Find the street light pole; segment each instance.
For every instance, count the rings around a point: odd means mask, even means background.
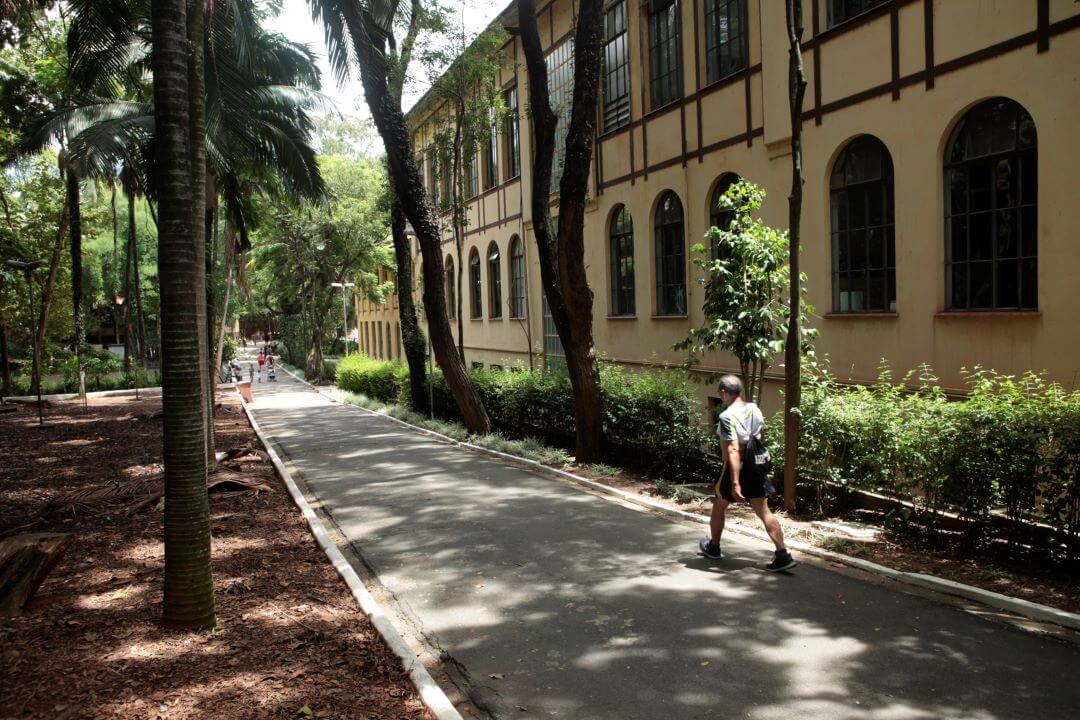
[[[43,260],[28,262],[22,262],[15,260],[7,260],[6,265],[13,269],[22,271],[26,278],[28,289],[28,304],[30,324],[30,334],[33,351],[33,375],[39,420],[38,427],[44,427],[41,390],[40,362],[34,313],[34,299],[32,277],[33,271],[48,264]]]
[[[348,320],[346,296],[346,289],[355,287],[355,283],[351,282],[342,283],[334,282],[330,286],[341,288],[342,292],[343,316],[344,340],[345,356],[348,356],[348,343],[349,339],[348,326]]]

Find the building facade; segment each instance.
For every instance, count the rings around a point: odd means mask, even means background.
[[[1070,0],[803,0],[806,24],[803,49],[808,84],[802,119],[805,179],[802,224],[802,258],[818,351],[843,381],[871,382],[885,359],[897,377],[925,362],[948,388],[963,389],[965,369],[980,366],[1006,372],[1040,371],[1072,388],[1080,371],[1080,146],[1074,130],[1080,105],[1080,4]],[[723,224],[716,199],[737,177],[753,181],[769,193],[760,216],[773,227],[786,227],[791,176],[788,56],[784,3],[773,0],[619,0],[608,4],[599,127],[585,227],[588,274],[595,299],[594,335],[601,357],[633,367],[678,366],[686,356],[672,347],[703,322],[701,276],[690,251],[712,225]],[[488,366],[557,363],[560,347],[544,305],[528,208],[531,160],[527,78],[519,39],[505,46],[508,61],[499,79],[511,115],[474,159],[463,257],[462,307],[466,362]],[[553,105],[568,117],[573,57],[571,0],[555,0],[539,8],[540,33],[546,47]],[[357,307],[362,348],[377,357],[401,357],[396,305]],[[417,156],[423,161],[446,110],[425,97],[409,113]],[[444,219],[444,271],[453,278],[458,261],[448,218]],[[735,359],[718,352],[701,362],[702,371],[736,370]],[[429,192],[445,192],[446,181],[430,161],[423,166]],[[500,17],[506,27],[518,25],[514,3]],[[764,398],[773,404],[777,382]]]

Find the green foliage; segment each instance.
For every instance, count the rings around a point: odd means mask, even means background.
[[[684,380],[673,373],[631,373],[615,366],[604,365],[601,369],[601,388],[605,403],[605,432],[611,457],[623,463],[681,478],[711,474],[716,470],[705,452],[713,439],[702,427],[693,393]],[[557,447],[570,448],[574,442],[573,398],[571,385],[565,374],[475,368],[468,373],[498,433],[514,440],[533,438]],[[409,388],[407,366],[397,361],[380,361],[356,354],[343,359],[338,369],[337,387],[386,403],[407,404]],[[457,407],[441,373],[436,371],[430,381],[436,417],[460,422]]]
[[[906,391],[883,370],[878,383],[871,387],[840,386],[829,374],[819,368],[807,374],[801,408],[800,475],[849,487],[885,493],[913,504],[932,521],[936,514],[949,509],[970,522],[967,540],[973,544],[990,535],[1002,535],[1012,543],[1026,541],[1016,530],[1022,525],[994,522],[998,514],[1014,521],[1039,521],[1057,528],[1068,553],[1077,554],[1076,540],[1080,526],[1080,392],[1068,392],[1032,373],[1016,378],[977,368],[968,375],[969,393],[963,400],[950,400],[928,368],[920,368],[903,379],[918,389]],[[776,442],[780,434],[773,431],[769,441]],[[780,428],[783,419],[777,416],[774,426]]]
[[[239,343],[234,338],[227,334],[224,338],[222,350],[222,360],[226,363],[238,356],[239,352]]]
[[[692,365],[702,354],[720,349],[729,352],[738,359],[748,399],[759,397],[761,380],[773,357],[784,352],[787,322],[791,311],[788,301],[789,266],[789,233],[772,228],[753,215],[759,210],[765,197],[765,191],[751,182],[741,181],[732,186],[720,199],[721,208],[733,212],[733,220],[728,228],[710,227],[705,237],[716,246],[716,257],[702,244],[695,244],[692,249],[697,256],[691,261],[706,272],[706,276],[699,281],[704,289],[703,311],[707,323],[691,330],[687,338],[674,346],[678,349],[690,350]],[[805,353],[810,351],[809,341],[817,334],[802,323]],[[802,312],[813,312],[803,300]],[[710,375],[701,379],[713,383],[716,378]]]

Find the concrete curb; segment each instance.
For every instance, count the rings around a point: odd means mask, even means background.
[[[241,403],[252,427],[268,452],[275,467],[286,485],[294,503],[300,510],[317,542],[347,585],[363,611],[370,619],[387,644],[401,660],[420,696],[422,701],[438,720],[464,720],[442,689],[434,680],[394,626],[385,612],[366,588],[359,577],[330,536],[324,525],[305,498],[279,455],[258,424],[248,404],[241,399]]]
[[[1035,620],[1051,623],[1075,630],[1080,630],[1080,614],[1074,613],[930,575],[895,570],[879,564],[827,550],[795,540],[787,542],[789,548],[830,561],[839,563],[902,583],[978,602],[991,607]],[[351,405],[359,410],[380,416],[416,431],[429,435],[451,444],[524,465],[545,475],[564,479],[662,514],[707,525],[710,520],[707,516],[672,508],[653,500],[542,464],[536,461],[464,442],[412,424],[378,411]],[[727,530],[769,542],[767,534],[763,530],[747,527],[737,523],[728,523]],[[334,402],[346,404],[322,389],[314,386],[286,370],[289,374]]]
[[[137,393],[133,388],[88,392],[86,397],[91,398],[105,397],[133,396]],[[44,401],[66,401],[80,398],[77,393],[44,394],[40,398]],[[4,396],[2,401],[11,402],[32,403],[37,401],[37,395],[29,395],[27,396]],[[161,394],[163,389],[159,386],[139,388],[138,393],[153,397]],[[218,383],[218,390],[231,389],[235,383]]]

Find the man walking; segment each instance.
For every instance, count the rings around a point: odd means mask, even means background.
[[[764,421],[760,409],[753,403],[747,403],[742,399],[743,385],[739,376],[726,375],[720,379],[720,394],[725,410],[721,413],[717,429],[722,444],[723,470],[715,489],[716,494],[710,519],[711,538],[700,539],[699,549],[707,558],[718,559],[722,557],[720,542],[725,523],[726,510],[730,503],[748,501],[756,514],[762,521],[769,536],[776,548],[773,560],[764,568],[772,573],[792,569],[797,564],[786,548],[780,523],[767,506],[767,496],[774,491],[767,477],[751,472],[743,472],[746,449],[752,438],[764,442]]]

